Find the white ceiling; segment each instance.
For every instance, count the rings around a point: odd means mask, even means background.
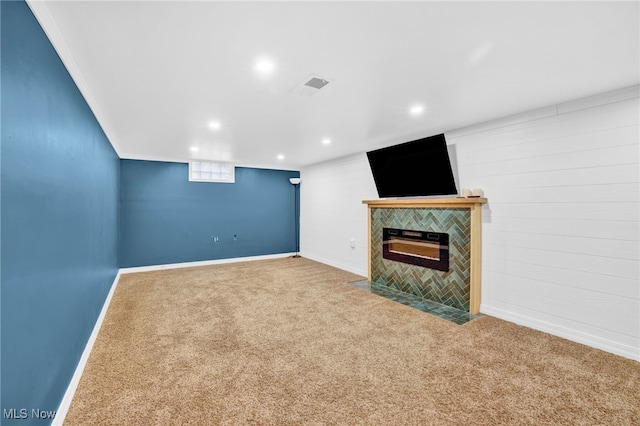
[[[264,2],[33,1],[29,3],[121,158],[185,161],[196,158],[229,161],[248,166],[293,169],[345,155],[396,144],[541,107],[640,83],[639,2]],[[312,73],[332,82],[309,98],[290,90]],[[261,75],[254,69],[257,57],[269,56],[277,66],[269,76]],[[413,118],[407,111],[416,102],[425,106],[424,114]],[[218,120],[222,128],[214,131],[207,126],[211,120]],[[329,145],[322,144],[323,137],[332,139]]]

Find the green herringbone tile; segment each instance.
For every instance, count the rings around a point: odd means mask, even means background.
[[[469,310],[470,278],[469,274],[470,258],[470,211],[466,209],[395,209],[373,208],[371,212],[372,218],[371,226],[372,234],[372,281],[430,300],[460,309]],[[448,272],[439,271],[382,258],[382,231],[383,227],[423,231],[444,232],[449,234],[450,268]]]

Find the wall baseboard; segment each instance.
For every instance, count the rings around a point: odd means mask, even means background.
[[[70,382],[59,406],[52,424],[54,426],[62,425],[67,414],[85,368],[103,322],[104,322],[105,316],[118,283],[121,275],[119,270],[112,284],[91,334],[86,344],[80,359]]]
[[[296,253],[290,252],[292,253],[283,253],[266,255],[252,256],[234,258],[220,259],[201,261],[188,262],[168,264],[153,265],[137,267],[121,268],[120,273],[125,274],[143,272],[155,271],[169,269],[188,268],[193,267],[232,263],[250,261],[266,260],[290,257]]]
[[[351,266],[319,257],[314,255],[311,255],[307,253],[301,252],[301,256],[317,262],[318,262],[340,269],[365,277],[369,274],[367,273],[366,269],[355,268]]]
[[[540,320],[498,308],[485,305],[481,305],[480,311],[484,314],[492,316],[527,327],[582,344],[614,354],[640,362],[640,347],[635,347],[608,340],[579,331]]]

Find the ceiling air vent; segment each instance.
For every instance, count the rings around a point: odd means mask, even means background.
[[[301,96],[305,96],[309,97],[312,96],[331,82],[333,80],[326,79],[316,75],[312,74],[305,78],[302,82],[296,85],[290,92],[297,94]]]
[[[313,77],[312,78],[308,80],[305,84],[307,86],[317,89],[321,89],[329,83],[330,82],[326,80],[321,78]]]

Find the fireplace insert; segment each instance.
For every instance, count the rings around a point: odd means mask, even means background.
[[[383,228],[383,258],[396,261],[425,267],[442,271],[449,271],[449,235],[445,233],[426,231],[419,231],[390,228]]]

